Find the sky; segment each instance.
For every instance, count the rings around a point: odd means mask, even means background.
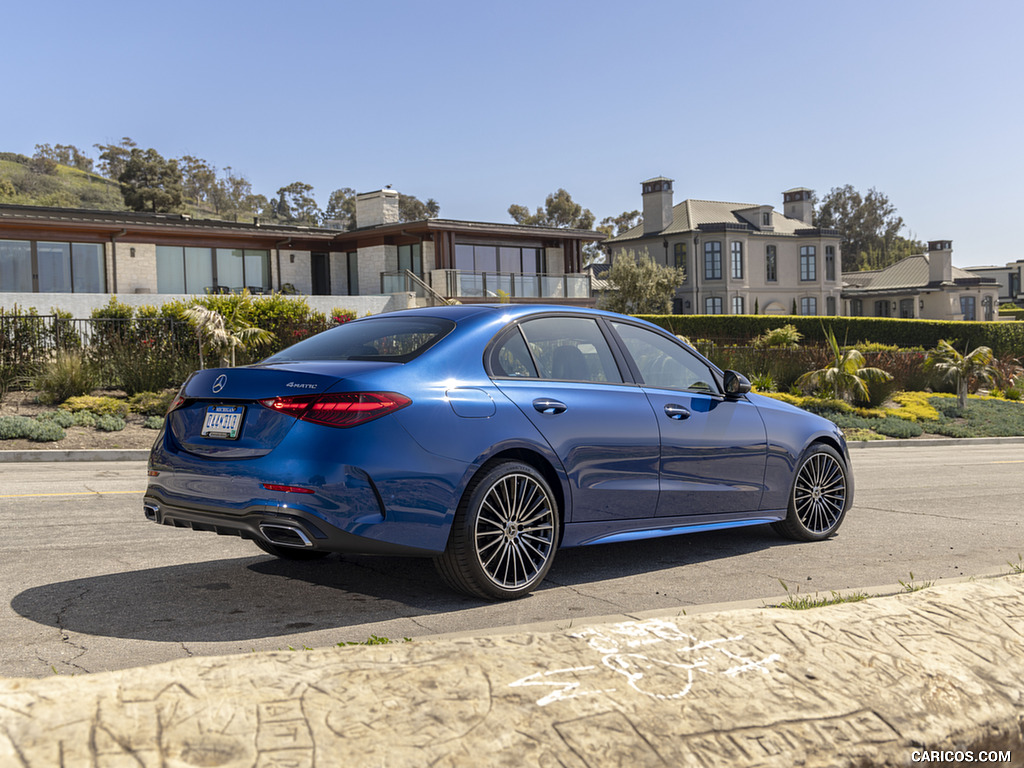
[[[885,193],[905,223],[904,236],[922,240],[952,240],[956,265],[1002,264],[1024,257],[1014,226],[1024,207],[1024,44],[1024,4],[1014,0],[890,0],[757,2],[741,0],[596,2],[536,1],[411,2],[180,0],[172,3],[52,1],[5,6],[0,60],[5,76],[0,150],[32,155],[37,144],[73,144],[96,159],[95,144],[118,143],[124,136],[171,159],[191,154],[247,178],[265,196],[296,180],[311,184],[321,208],[338,187],[367,192],[389,185],[403,193],[438,200],[443,218],[510,223],[508,205],[542,206],[547,195],[562,187],[600,219],[642,207],[640,182],[659,175],[674,179],[675,202],[690,198],[782,206],[782,191],[802,185],[822,195],[846,185]]]

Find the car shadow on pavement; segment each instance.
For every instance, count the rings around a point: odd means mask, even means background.
[[[510,603],[490,603],[452,592],[436,574],[430,559],[336,555],[314,562],[296,562],[261,556],[207,561],[63,581],[30,588],[15,596],[10,607],[24,618],[71,633],[164,642],[234,641],[286,636],[299,632],[380,623],[392,620],[479,609],[484,627],[509,624]],[[787,544],[763,525],[744,529],[560,550],[547,580],[530,596],[511,605],[533,604],[531,614],[565,599],[564,590],[571,589],[577,602],[593,597],[594,609],[609,612],[610,601],[601,595],[599,582],[665,571],[665,585],[684,595],[689,576],[685,566],[715,559],[750,554]]]

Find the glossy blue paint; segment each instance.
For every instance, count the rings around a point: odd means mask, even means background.
[[[446,551],[453,521],[473,478],[499,460],[524,461],[536,468],[552,487],[563,525],[562,547],[624,541],[757,524],[783,519],[799,456],[816,440],[835,446],[849,467],[845,441],[831,422],[782,403],[752,394],[729,399],[722,393],[720,370],[652,324],[600,311],[518,305],[471,305],[405,311],[357,320],[315,337],[315,359],[304,359],[303,342],[253,367],[197,371],[182,388],[185,404],[171,412],[150,457],[151,478],[145,500],[161,505],[160,522],[258,538],[260,522],[295,525],[321,550],[433,555]],[[601,360],[613,381],[585,380],[585,368],[563,378],[497,374],[489,361],[498,341],[526,320],[565,317],[591,319],[608,343]],[[641,365],[614,330],[614,323],[658,334],[706,367],[708,392],[647,385],[640,374]],[[401,409],[348,429],[309,422],[260,401],[362,392],[397,393],[412,401]],[[246,411],[236,440],[200,436],[208,407],[240,404]],[[440,328],[424,350],[414,349],[419,337],[394,335],[374,347],[374,330],[425,318]],[[310,488],[312,495],[267,490],[263,484]],[[525,333],[542,368],[542,343]],[[584,345],[593,365],[593,347]]]

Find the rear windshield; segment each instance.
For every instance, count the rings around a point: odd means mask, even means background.
[[[335,360],[372,360],[386,362],[407,362],[418,356],[446,335],[455,327],[455,323],[445,319],[426,317],[382,317],[353,321],[306,339],[264,360],[261,364],[269,364],[302,361]]]

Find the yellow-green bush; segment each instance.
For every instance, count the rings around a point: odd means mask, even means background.
[[[73,413],[80,411],[89,411],[98,415],[127,416],[129,409],[127,402],[117,398],[105,396],[87,396],[71,397],[58,407]]]

